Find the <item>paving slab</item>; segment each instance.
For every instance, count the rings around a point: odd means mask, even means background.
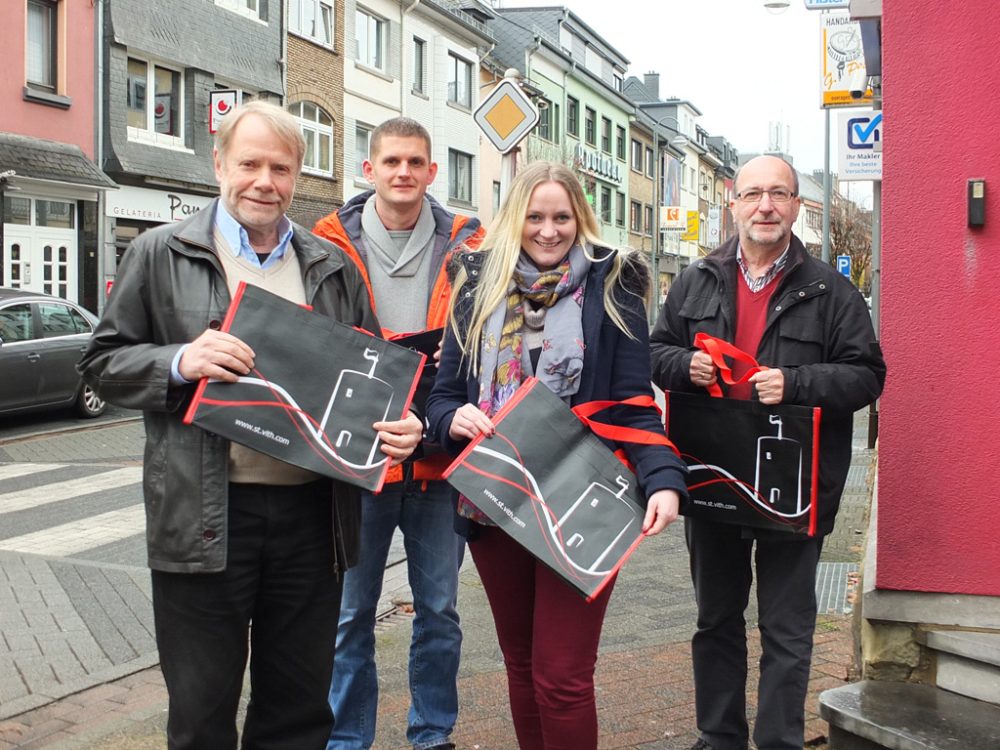
[[[131,565],[114,565],[76,558],[67,560],[0,551],[0,750],[47,748],[51,750],[143,750],[164,747],[166,694],[156,662],[147,570]],[[605,624],[596,676],[602,750],[627,747],[654,750],[687,750],[695,739],[689,641],[694,627],[695,609],[681,524],[643,542],[621,572]],[[826,540],[817,590],[828,605],[818,619],[807,714],[807,741],[822,748],[829,728],[819,715],[817,697],[821,690],[849,683],[855,677],[850,608],[851,575],[861,558],[873,454],[866,446],[867,413],[856,418],[854,463],[837,528]],[[509,750],[516,747],[506,696],[506,678],[485,593],[468,555],[460,579],[459,609],[464,635],[460,688],[461,717],[453,739],[462,748]],[[381,699],[376,743],[379,750],[406,749],[405,718],[409,703],[406,663],[412,620],[407,603],[411,600],[401,539],[396,536],[386,569],[377,638]],[[76,464],[141,462],[142,423],[131,422],[106,428],[108,435],[83,434],[40,437],[0,446],[0,461]],[[753,604],[748,613],[752,691],[759,648]]]

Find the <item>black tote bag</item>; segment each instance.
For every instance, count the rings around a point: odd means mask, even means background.
[[[256,354],[253,372],[233,384],[203,378],[183,420],[291,464],[377,492],[384,481],[390,459],[379,450],[380,444],[373,422],[402,419],[408,411],[426,356],[346,325],[252,285],[240,283],[221,328],[246,342]]]
[[[636,477],[595,435],[588,423],[603,434],[640,432],[589,421],[585,404],[572,410],[536,378],[528,378],[494,418],[495,436],[475,438],[445,472],[445,478],[467,499],[531,553],[591,601],[614,576],[643,538],[642,525],[645,514]]]
[[[681,513],[695,518],[814,535],[816,531],[820,409],[795,405],[766,406],[758,402],[675,392],[667,394],[667,434],[688,466],[688,489],[690,497],[681,504]]]

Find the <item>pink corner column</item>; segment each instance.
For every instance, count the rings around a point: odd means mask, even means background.
[[[884,151],[882,301],[881,335],[889,372],[881,407],[876,587],[884,589],[1000,596],[1000,96],[1000,17],[995,0],[942,3],[938,0],[883,0]],[[967,180],[986,179],[986,225],[980,228],[967,227]]]

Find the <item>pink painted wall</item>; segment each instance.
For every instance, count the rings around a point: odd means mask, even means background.
[[[882,340],[889,372],[881,408],[876,587],[888,589],[1000,596],[1000,279],[1000,97],[999,16],[995,0],[943,3],[938,0],[883,0],[883,94],[884,128]],[[967,227],[967,179],[986,178],[986,225],[978,230]]]
[[[64,89],[58,93],[72,98],[72,105],[66,109],[25,101],[22,94],[25,81],[26,59],[25,55],[26,3],[22,0],[2,0],[4,8],[0,25],[0,49],[4,49],[4,72],[0,77],[0,131],[79,145],[88,157],[94,158],[94,130],[95,12],[90,0],[64,0],[61,4],[61,29],[65,36]]]

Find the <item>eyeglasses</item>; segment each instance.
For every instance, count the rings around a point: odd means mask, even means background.
[[[778,188],[767,190],[752,188],[737,193],[736,198],[744,202],[755,203],[760,201],[765,193],[769,195],[771,201],[777,203],[789,202],[796,194],[784,188]]]

